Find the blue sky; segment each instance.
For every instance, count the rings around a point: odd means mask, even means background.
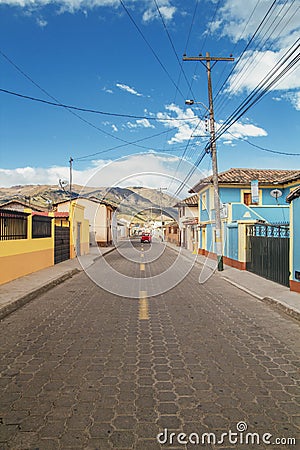
[[[298,37],[300,20],[299,3],[289,0],[275,4],[260,29],[255,31],[273,2],[269,0],[192,0],[124,0],[123,4],[118,0],[0,0],[1,27],[0,88],[27,96],[74,106],[136,117],[121,117],[74,111],[80,118],[64,108],[44,104],[0,92],[0,186],[33,183],[56,183],[58,178],[68,177],[68,161],[71,154],[74,159],[74,181],[84,185],[91,174],[109,162],[112,171],[120,170],[120,162],[114,165],[113,161],[119,160],[135,174],[146,167],[149,172],[161,170],[169,175],[176,173],[181,180],[188,171],[187,167],[194,162],[208,141],[202,105],[185,106],[185,99],[190,98],[208,105],[206,68],[199,62],[183,62],[181,67],[182,55],[194,56],[207,52],[214,56],[227,57],[232,53],[236,62],[217,62],[212,72],[215,101],[215,118],[217,130],[293,45]],[[300,72],[298,63],[263,99],[252,107],[217,141],[219,169],[225,170],[231,167],[281,168],[299,168],[300,96]],[[251,143],[276,152],[295,153],[293,157],[265,151],[248,144],[245,140]],[[200,166],[205,175],[210,168],[210,157],[206,156]],[[177,158],[183,155],[189,163],[178,166]],[[239,63],[235,65],[250,39],[251,42]],[[110,184],[109,174],[101,184]],[[131,144],[146,137],[137,145]]]

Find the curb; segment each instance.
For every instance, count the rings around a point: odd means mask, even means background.
[[[221,276],[221,278],[225,280],[227,282],[233,285],[239,289],[247,293],[252,296],[261,301],[263,301],[264,297],[260,296],[247,288],[233,281],[225,276]]]
[[[263,302],[273,306],[277,309],[281,311],[295,319],[295,320],[300,321],[300,313],[290,306],[271,297],[263,297],[244,287],[224,276],[222,276],[223,279],[229,283],[233,285],[239,289],[245,292],[259,300]]]
[[[267,303],[272,305],[277,308],[294,318],[295,320],[300,321],[300,313],[296,310],[290,306],[285,303],[279,301],[270,297],[264,297],[262,300]]]
[[[62,283],[68,279],[81,272],[85,270],[81,266],[81,268],[70,269],[69,271],[55,279],[44,285],[36,289],[8,304],[0,308],[0,320],[6,317],[13,312],[25,305],[38,296],[50,290],[54,287]],[[115,250],[116,250],[116,246],[103,254],[96,257],[91,264],[92,265],[96,261],[101,258]]]
[[[98,260],[99,259],[106,256],[107,255],[111,253],[117,249],[117,247],[113,247],[113,248],[104,253],[97,256],[93,259],[93,263],[92,264]]]
[[[76,268],[69,271],[61,276],[42,286],[21,297],[9,304],[0,309],[0,320],[4,318],[21,307],[28,303],[39,295],[44,293],[56,286],[62,283],[68,279],[81,272]]]

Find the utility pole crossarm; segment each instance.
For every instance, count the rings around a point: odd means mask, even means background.
[[[183,56],[183,61],[234,61],[234,58],[232,57],[218,57],[208,56],[204,56],[200,55],[202,56],[191,57]]]

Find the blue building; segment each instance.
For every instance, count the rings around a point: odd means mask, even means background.
[[[300,293],[300,225],[300,186],[295,189],[293,189],[287,197],[286,200],[290,205],[290,286],[291,290],[295,291]]]
[[[291,189],[299,184],[300,170],[277,170],[263,169],[233,168],[218,174],[219,192],[221,207],[222,236],[224,263],[242,270],[247,269],[247,233],[251,225],[260,224],[267,224],[271,226],[288,226],[290,218],[289,206],[285,200]],[[213,178],[210,176],[200,180],[189,192],[199,194],[199,239],[199,254],[215,257],[216,250],[215,243],[215,215]]]

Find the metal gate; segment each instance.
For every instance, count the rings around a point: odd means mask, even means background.
[[[289,286],[289,226],[280,226],[260,224],[246,226],[247,246],[247,256],[246,269],[249,271],[283,285]]]
[[[70,258],[70,227],[58,226],[56,224],[55,228],[54,251],[54,264],[56,264],[66,260]]]

